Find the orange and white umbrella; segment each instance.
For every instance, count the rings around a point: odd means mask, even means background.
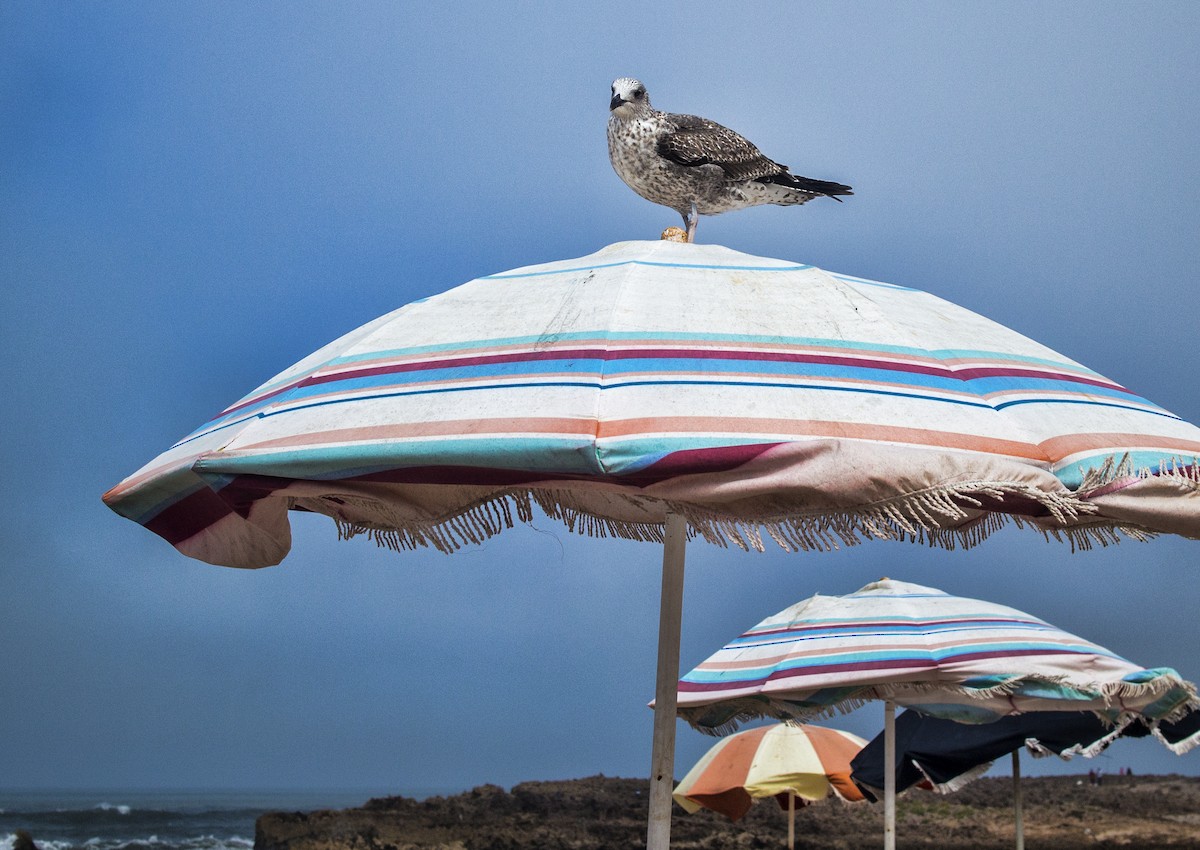
[[[848,732],[811,725],[776,724],[748,730],[723,738],[705,754],[680,782],[673,794],[675,801],[690,814],[707,807],[736,821],[743,817],[757,798],[775,797],[781,806],[789,811],[789,848],[794,845],[794,812],[797,798],[804,805],[833,795],[847,801],[864,801],[864,796],[850,778],[852,760],[866,744],[865,740]]]

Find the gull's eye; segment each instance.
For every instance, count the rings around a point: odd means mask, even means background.
[[[640,88],[634,91],[635,98],[640,99],[645,95],[645,90]]]

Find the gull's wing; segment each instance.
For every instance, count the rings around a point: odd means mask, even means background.
[[[739,134],[717,123],[696,116],[668,114],[663,117],[671,128],[658,142],[657,149],[659,155],[679,165],[693,167],[705,165],[717,165],[724,171],[727,178],[733,180],[758,180],[787,172],[786,168],[763,155],[756,146]]]

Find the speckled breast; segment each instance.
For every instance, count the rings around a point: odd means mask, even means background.
[[[608,130],[610,160],[614,169],[624,182],[643,198],[674,209],[686,216],[694,202],[700,213],[709,215],[723,212],[746,205],[744,194],[727,180],[719,166],[681,167],[659,156],[657,150],[658,133],[646,122],[619,122],[610,119]]]

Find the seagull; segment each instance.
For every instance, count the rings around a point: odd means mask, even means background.
[[[699,215],[712,215],[762,204],[797,205],[824,195],[840,202],[839,195],[852,195],[851,186],[796,176],[786,167],[763,155],[756,146],[737,133],[713,121],[697,116],[662,112],[653,108],[645,86],[635,78],[623,77],[613,81],[607,133],[610,162],[620,178],[638,194],[652,202],[675,209],[684,219],[688,243],[693,241]]]

